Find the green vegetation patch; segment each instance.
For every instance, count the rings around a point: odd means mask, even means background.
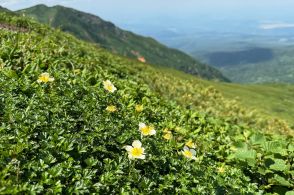
[[[0,65],[0,194],[21,194],[30,193],[47,194],[70,193],[81,194],[85,193],[112,194],[178,194],[239,194],[273,192],[290,194],[294,186],[293,179],[293,166],[294,148],[291,137],[261,134],[249,127],[241,126],[231,121],[189,108],[185,108],[173,101],[160,97],[157,91],[149,87],[137,70],[150,66],[141,64],[134,66],[134,62],[115,56],[90,44],[79,41],[69,35],[29,21],[3,14],[0,18],[10,25],[22,24],[29,32],[16,32],[0,29]]]

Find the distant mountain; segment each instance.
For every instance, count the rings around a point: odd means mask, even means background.
[[[209,61],[209,63],[219,67],[234,66],[241,64],[257,63],[264,62],[268,61],[273,59],[274,55],[271,49],[265,48],[260,48],[256,47],[254,48],[250,48],[245,50],[239,51],[231,51],[227,52],[225,51],[217,52],[213,52],[206,55]]]
[[[293,45],[288,47],[276,48],[272,48],[272,52],[273,56],[271,59],[265,61],[259,62],[251,62],[243,63],[231,66],[226,66],[220,67],[224,74],[230,78],[235,82],[244,83],[294,83],[294,59],[293,55],[294,51]]]
[[[228,78],[233,82],[242,83],[294,83],[294,59],[293,55],[294,51],[294,46],[280,46],[272,47],[274,46],[266,48],[250,48],[242,50],[237,50],[214,52],[203,55],[202,57],[198,55],[198,58],[203,60],[208,63],[215,66]]]
[[[10,10],[1,6],[0,7],[0,11],[11,12]]]
[[[38,5],[36,6],[18,11],[18,12],[32,17],[41,22],[70,33],[79,38],[87,41],[96,43],[105,48],[115,53],[128,57],[136,59],[143,62],[145,61],[151,64],[171,67],[195,75],[197,75],[203,78],[224,81],[228,81],[228,79],[223,76],[222,73],[215,68],[203,63],[201,63],[190,56],[178,50],[169,48],[161,44],[152,38],[140,36],[128,31],[123,30],[117,27],[112,23],[103,20],[97,16],[61,6],[48,7],[44,5]]]

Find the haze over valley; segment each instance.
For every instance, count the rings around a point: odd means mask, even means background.
[[[215,66],[228,78],[233,82],[248,83],[294,83],[294,76],[293,63],[294,59],[291,54],[294,49],[294,14],[292,9],[294,2],[289,0],[282,1],[284,2],[262,0],[257,2],[252,0],[242,2],[230,0],[217,1],[211,0],[206,1],[192,0],[188,0],[181,2],[174,0],[167,2],[163,1],[157,2],[154,0],[139,3],[134,0],[127,0],[123,2],[117,2],[113,0],[107,1],[95,2],[92,7],[86,3],[82,3],[78,0],[74,1],[70,0],[58,2],[54,0],[50,1],[44,1],[49,5],[54,5],[59,4],[71,7],[97,15],[116,24],[120,28],[134,32],[138,34],[151,37],[170,47],[184,51],[196,59],[208,64]],[[34,5],[34,1],[20,1],[17,4],[12,1],[3,1],[5,5],[14,10],[20,9],[30,5]],[[126,9],[118,9],[127,5]],[[117,6],[113,7],[114,2]]]

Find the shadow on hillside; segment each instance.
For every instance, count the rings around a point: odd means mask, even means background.
[[[221,67],[226,66],[241,65],[239,64],[257,63],[272,60],[274,56],[273,52],[271,49],[265,48],[251,48],[246,50],[240,51],[220,52],[215,52],[207,54],[206,57],[209,61],[209,65],[210,64]]]

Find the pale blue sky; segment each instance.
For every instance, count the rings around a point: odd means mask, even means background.
[[[250,23],[255,28],[262,28],[266,29],[270,28],[293,27],[294,23],[294,0],[0,0],[0,5],[8,8],[12,10],[16,10],[29,7],[38,4],[45,4],[50,6],[59,4],[97,15],[105,19],[113,22],[120,27],[142,34],[154,36],[155,31],[170,30],[176,27],[178,31],[187,32],[193,28],[201,28],[201,30],[216,31],[241,31],[248,30],[248,32],[253,31],[248,27],[244,27]],[[265,22],[266,26],[263,25]]]
[[[121,17],[129,16],[134,17],[158,15],[176,15],[180,16],[188,14],[214,14],[233,15],[237,16],[240,14],[253,15],[264,16],[274,14],[272,15],[287,13],[291,12],[294,7],[294,0],[0,0],[0,5],[15,10],[33,6],[33,5],[43,3],[49,5],[54,5],[59,4],[72,7],[84,11],[90,12],[105,18],[118,20]]]

